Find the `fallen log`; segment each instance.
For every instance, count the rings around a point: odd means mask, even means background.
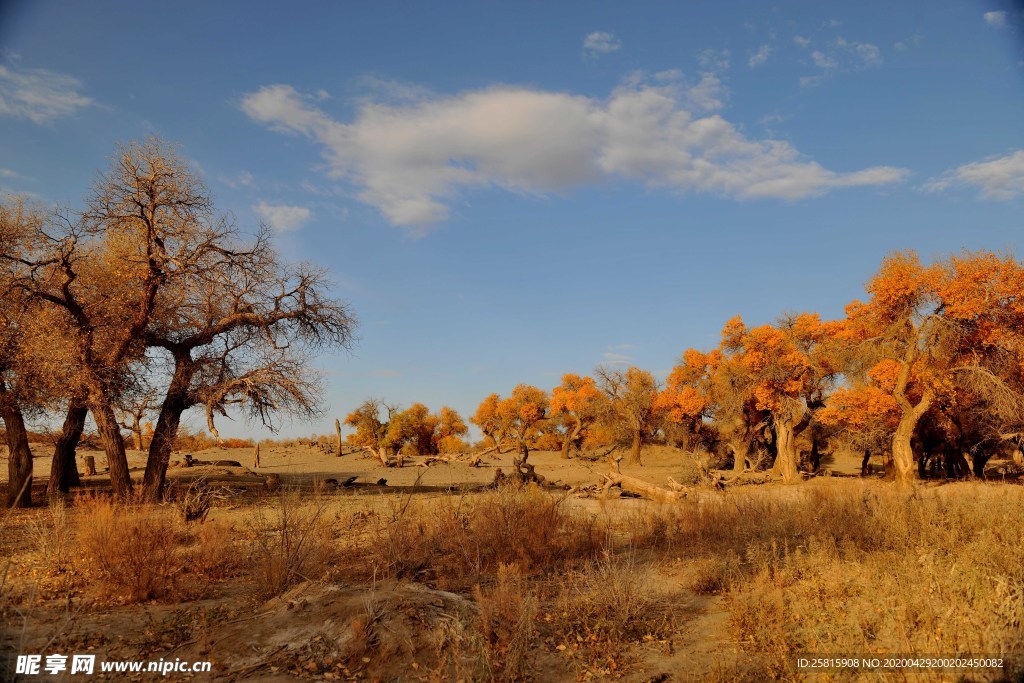
[[[671,490],[659,487],[634,477],[613,472],[605,476],[604,487],[605,491],[615,486],[619,487],[622,491],[637,495],[646,499],[661,503],[678,503],[685,494],[678,490]]]
[[[611,466],[611,470],[609,474],[604,475],[603,491],[607,492],[611,488],[616,486],[625,492],[634,494],[646,499],[662,503],[677,503],[686,495],[680,489],[684,488],[669,476],[669,483],[672,489],[662,488],[637,478],[622,474],[620,464],[623,456],[619,453],[616,458],[610,451],[607,456]]]

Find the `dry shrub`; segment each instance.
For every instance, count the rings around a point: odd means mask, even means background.
[[[254,539],[252,551],[257,593],[265,597],[277,596],[301,581],[319,577],[325,570],[329,552],[329,528],[325,514],[327,502],[318,494],[304,499],[297,491],[282,491],[270,508],[256,508],[250,515],[248,524]]]
[[[204,522],[216,498],[214,490],[210,487],[205,479],[200,478],[191,482],[183,490],[173,486],[169,496],[173,501],[183,522],[187,524],[198,521]]]
[[[353,668],[362,668],[364,659],[373,656],[378,645],[379,638],[377,632],[378,623],[381,619],[382,612],[372,593],[365,600],[363,613],[352,616],[348,626],[350,633],[340,654],[344,663]]]
[[[566,510],[565,499],[552,496],[536,487],[507,486],[491,492],[474,496],[447,497],[432,502],[415,502],[409,496],[393,507],[392,514],[381,519],[373,531],[375,541],[372,545],[374,565],[382,575],[436,582],[443,587],[469,587],[483,578],[495,576],[501,565],[516,564],[525,572],[538,572],[591,557],[602,547],[604,536],[595,520]]]
[[[229,438],[223,440],[220,444],[221,448],[231,449],[248,448],[252,448],[255,446],[255,442],[251,439],[235,438]]]
[[[110,597],[130,602],[136,602],[164,597],[174,589],[176,578],[183,569],[184,562],[179,547],[178,529],[173,516],[167,508],[114,502],[107,499],[93,498],[82,501],[76,522],[76,536],[84,561],[101,575],[104,590]]]
[[[220,522],[208,521],[195,527],[191,532],[193,544],[188,553],[188,566],[191,571],[207,579],[222,580],[236,575],[242,566],[242,556],[236,542],[234,529]]]
[[[46,511],[41,514],[30,518],[29,527],[34,546],[47,573],[52,575],[66,572],[72,569],[74,541],[70,514],[63,498],[53,497]]]
[[[641,565],[632,553],[607,554],[580,570],[569,572],[559,584],[549,621],[571,651],[577,663],[589,668],[592,674],[614,674],[623,666],[626,647],[632,643],[666,637],[674,627],[668,599],[651,586],[653,575],[649,565]]]
[[[686,587],[693,592],[702,595],[718,594],[728,588],[739,559],[731,550],[723,556],[700,558],[691,563],[688,579],[685,583]]]
[[[476,585],[472,594],[480,609],[479,626],[488,676],[491,680],[523,680],[531,670],[538,636],[535,623],[539,608],[537,599],[531,592],[517,565],[500,564],[497,571],[496,584],[487,590]]]

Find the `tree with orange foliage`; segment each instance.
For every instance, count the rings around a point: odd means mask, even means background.
[[[471,421],[479,427],[498,450],[505,444],[513,444],[520,453],[520,462],[525,463],[534,442],[541,434],[541,426],[548,418],[549,403],[546,392],[530,385],[520,384],[515,387],[509,397],[502,399],[499,394],[491,394],[482,401]]]
[[[863,476],[867,474],[870,457],[877,452],[884,452],[887,459],[891,459],[891,441],[899,422],[899,408],[891,393],[868,377],[866,381],[862,381],[849,386],[837,388],[828,398],[826,404],[818,413],[817,418],[824,425],[838,428],[849,440],[851,446],[863,452],[861,471]]]
[[[457,411],[447,406],[443,406],[437,415],[437,426],[433,438],[435,453],[455,453],[463,450],[466,445],[463,439],[469,431],[467,426]]]
[[[528,458],[532,440],[539,436],[542,422],[548,418],[549,401],[545,391],[530,385],[520,384],[515,387],[508,398],[503,399],[498,406],[498,419],[504,427],[503,431],[516,442],[520,455],[520,462],[525,464]]]
[[[603,409],[603,394],[597,387],[594,379],[588,376],[580,376],[573,373],[567,373],[562,378],[561,384],[553,389],[551,395],[551,411],[553,415],[562,416],[567,422],[561,446],[561,457],[567,460],[570,456],[570,450],[581,438],[583,431],[598,420]]]
[[[652,373],[636,367],[630,367],[623,371],[600,365],[595,371],[597,386],[605,393],[607,409],[603,417],[630,446],[628,463],[641,464],[641,450],[644,442],[650,438],[657,430],[658,413],[654,404],[660,388]]]
[[[752,447],[765,425],[770,426],[774,442],[775,459],[772,470],[787,483],[797,478],[800,459],[797,440],[810,425],[815,412],[822,407],[837,371],[830,345],[832,326],[822,322],[817,314],[784,315],[777,323],[748,328],[738,315],[724,325],[721,345],[709,354],[690,349],[669,376],[666,389],[659,397],[658,404],[668,419],[676,422],[713,417],[733,453],[735,473],[743,472]]]
[[[484,435],[486,439],[490,441],[491,447],[500,453],[505,436],[504,432],[505,426],[501,421],[498,409],[502,399],[498,393],[491,393],[479,405],[474,415],[470,418],[470,422],[478,427]]]
[[[428,407],[421,403],[415,403],[407,409],[394,413],[387,427],[387,438],[392,448],[401,453],[408,451],[415,455],[427,455],[436,453],[435,444],[435,435],[439,422],[439,418],[431,413]]]
[[[762,441],[762,435],[768,422],[766,411],[757,407],[753,391],[753,381],[749,369],[742,361],[742,338],[748,331],[740,318],[734,318],[724,326],[720,347],[707,353],[692,348],[686,350],[667,378],[665,390],[658,394],[656,405],[666,421],[678,424],[695,424],[707,419],[713,420],[719,434],[733,455],[733,472],[738,475],[757,462],[754,452]]]
[[[775,437],[776,456],[773,470],[787,483],[796,480],[800,458],[796,440],[810,425],[815,412],[821,407],[837,373],[835,357],[830,348],[830,326],[822,323],[818,314],[785,315],[776,325],[764,325],[746,331],[736,341],[741,362],[748,372],[755,408],[769,413]]]
[[[876,275],[867,283],[868,302],[855,301],[847,306],[847,315],[837,332],[847,344],[847,374],[871,379],[861,386],[873,386],[888,394],[896,404],[899,417],[891,439],[891,451],[896,477],[903,482],[917,478],[912,440],[923,415],[941,400],[988,401],[995,410],[1019,415],[1023,401],[1019,381],[1024,345],[1024,266],[1009,256],[983,251],[967,252],[925,266],[914,252],[896,252],[886,257]]]
[[[354,446],[364,449],[379,460],[386,467],[391,465],[390,456],[398,452],[391,438],[390,424],[398,411],[396,406],[387,404],[378,399],[370,398],[365,401],[355,410],[347,415],[343,423],[355,428],[355,432],[348,435],[347,441]],[[386,419],[382,419],[382,413],[386,415]]]

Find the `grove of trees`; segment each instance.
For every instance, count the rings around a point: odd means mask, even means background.
[[[214,417],[232,408],[268,424],[281,412],[307,416],[317,414],[318,377],[309,370],[308,354],[322,348],[346,348],[352,343],[355,320],[348,307],[331,297],[323,269],[282,262],[271,244],[269,229],[262,225],[251,235],[243,234],[228,216],[216,214],[208,189],[169,145],[155,138],[118,147],[109,168],[99,176],[80,211],[38,206],[16,197],[0,202],[0,287],[3,336],[0,340],[0,416],[4,421],[9,457],[9,505],[28,505],[31,500],[32,460],[24,429],[25,416],[64,410],[66,417],[54,451],[50,491],[65,491],[78,480],[75,450],[88,413],[94,421],[107,459],[114,494],[127,498],[134,491],[117,413],[131,417],[142,405],[156,410],[141,493],[148,501],[162,498],[170,455],[183,412],[201,406],[215,434]]]
[[[639,465],[644,444],[657,440],[690,451],[711,451],[731,461],[736,476],[751,470],[766,469],[786,483],[798,479],[801,470],[817,471],[824,453],[844,449],[864,454],[865,470],[870,456],[879,456],[895,479],[905,481],[927,476],[984,477],[986,463],[996,455],[1012,455],[1021,466],[1024,441],[1024,265],[1008,254],[979,251],[958,254],[927,264],[911,251],[889,254],[866,286],[867,300],[850,302],[842,319],[824,321],[815,313],[784,314],[772,323],[749,328],[738,316],[725,323],[718,346],[709,350],[685,349],[662,385],[650,372],[634,367],[598,366],[591,377],[570,373],[549,394],[534,386],[518,385],[507,399],[492,393],[481,402],[470,421],[479,427],[490,449],[515,449],[523,455],[554,438],[564,458],[584,446],[622,448]]]

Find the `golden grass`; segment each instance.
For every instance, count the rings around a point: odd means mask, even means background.
[[[257,594],[267,598],[278,595],[300,582],[321,577],[325,573],[330,553],[330,530],[326,513],[327,501],[317,493],[304,499],[298,491],[282,491],[276,497],[274,504],[269,508],[254,508],[247,521],[251,537],[251,549],[254,589]]]
[[[721,663],[709,669],[712,680],[797,679],[796,656],[819,654],[892,654],[1001,656],[1007,659],[1006,681],[1024,672],[1024,488],[970,483],[904,490],[883,484],[831,481],[783,488],[758,487],[619,514],[585,512],[575,501],[534,487],[507,488],[481,494],[428,499],[303,496],[289,491],[229,513],[217,508],[206,522],[186,524],[173,506],[150,506],[91,499],[16,516],[5,542],[21,548],[8,565],[22,567],[30,555],[52,586],[114,602],[162,601],[188,603],[224,583],[258,599],[280,594],[300,581],[323,578],[357,584],[385,578],[412,580],[470,596],[478,612],[437,626],[427,637],[436,647],[436,679],[519,680],[542,675],[537,656],[561,643],[579,675],[617,675],[630,666],[638,643],[673,638],[683,624],[676,607],[691,594],[716,595],[729,613],[726,637],[742,652],[736,665]],[[374,653],[375,613],[369,602],[364,620],[353,620],[348,659],[358,662]],[[5,605],[26,604],[16,588],[10,575],[3,589]],[[55,598],[35,581],[29,602]]]
[[[732,616],[733,637],[749,652],[760,654],[772,678],[796,678],[794,665],[797,655],[880,654],[1007,657],[1019,673],[1024,649],[1024,489],[976,484],[914,490],[862,485],[792,489],[699,502],[687,501],[673,510],[649,510],[636,536],[637,543],[678,554],[685,549],[700,569],[694,589],[723,590]]]
[[[506,486],[492,492],[466,497],[451,496],[431,501],[416,501],[406,498],[394,504],[388,514],[379,519],[371,532],[371,555],[376,574],[427,582],[442,588],[466,588],[497,575],[499,567],[513,564],[529,575],[594,557],[606,541],[605,532],[595,520],[570,509],[564,497],[555,497],[536,487]]]

